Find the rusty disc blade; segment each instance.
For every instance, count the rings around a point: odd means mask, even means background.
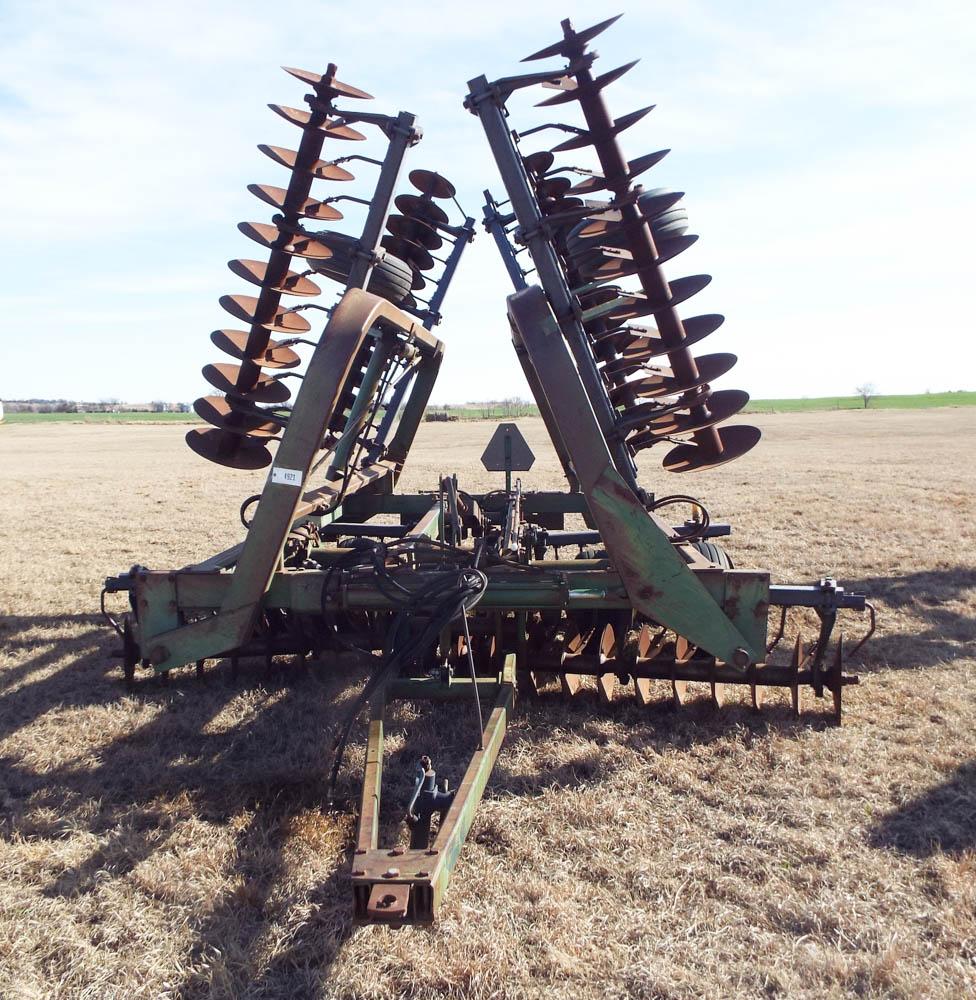
[[[692,275],[669,282],[670,296],[666,301],[653,302],[643,297],[633,296],[635,302],[622,305],[608,314],[608,319],[621,322],[650,314],[674,307],[690,298],[709,284],[711,277],[707,275]]]
[[[584,95],[587,96],[598,93],[603,89],[621,77],[637,64],[639,59],[609,71],[596,78],[589,83],[566,90],[554,96],[537,103],[535,107],[548,107],[567,103]]]
[[[631,396],[640,398],[655,397],[680,393],[712,382],[728,372],[736,363],[738,357],[729,353],[717,353],[702,356],[695,359],[699,374],[695,377],[676,377],[668,370],[648,375],[622,384],[610,390],[609,395],[615,405],[622,405]]]
[[[651,446],[663,437],[691,433],[723,422],[741,411],[749,403],[750,395],[742,390],[720,390],[710,394],[702,405],[694,407],[702,412],[696,414],[689,411],[683,412],[679,411],[650,421],[645,428],[626,440],[630,446],[637,450]]]
[[[221,396],[208,396],[197,399],[193,405],[194,410],[202,419],[224,431],[234,434],[246,434],[254,438],[274,438],[282,428],[278,423],[266,420],[259,416],[238,411],[233,408],[229,399]]]
[[[522,62],[534,61],[557,55],[563,55],[568,56],[581,49],[588,42],[600,34],[618,20],[623,15],[616,15],[580,32],[576,32],[568,39],[564,39],[523,58]]]
[[[249,238],[269,249],[277,249],[295,256],[316,260],[327,259],[334,255],[331,249],[311,236],[303,233],[292,233],[284,232],[273,225],[264,223],[243,222],[238,224],[238,229]]]
[[[269,265],[264,262],[247,259],[237,259],[228,262],[228,267],[234,274],[251,283],[263,287],[267,287],[279,292],[298,296],[311,297],[321,294],[321,289],[306,277],[290,270],[275,281],[269,281],[267,275]]]
[[[435,222],[445,224],[449,221],[447,214],[441,208],[428,198],[411,194],[400,194],[394,201],[396,208],[405,216],[412,219],[418,219],[428,222]]]
[[[243,435],[231,434],[215,428],[194,428],[185,435],[186,442],[194,452],[208,460],[227,467],[245,470],[255,470],[263,468],[271,463],[272,457],[265,444]]]
[[[271,340],[256,354],[247,354],[247,347],[250,336],[249,332],[236,330],[218,330],[211,333],[211,341],[223,352],[239,360],[249,360],[260,367],[275,369],[289,369],[297,367],[301,364],[301,357],[289,347]]]
[[[283,383],[268,375],[260,375],[253,386],[238,387],[240,381],[242,366],[223,363],[205,365],[202,371],[205,379],[220,391],[237,395],[254,403],[262,403],[275,404],[287,402],[291,395],[290,391]]]
[[[550,169],[555,159],[553,153],[547,150],[541,150],[523,157],[523,163],[527,172],[535,175],[540,176]]]
[[[572,182],[569,178],[562,176],[554,176],[541,179],[536,185],[536,189],[539,194],[544,197],[554,199],[558,199],[567,194],[572,186]]]
[[[408,218],[402,215],[392,215],[387,218],[386,228],[394,235],[420,244],[430,251],[438,250],[443,244],[443,240],[435,230],[418,218]]]
[[[247,190],[266,203],[286,213],[311,218],[319,221],[343,219],[342,213],[330,205],[310,198],[306,199],[299,205],[286,206],[288,191],[283,188],[269,185],[249,184]]]
[[[371,94],[326,75],[291,67],[282,66],[282,69],[294,77],[310,85],[321,95],[326,92],[333,96],[341,96],[347,98],[369,100],[373,99]]]
[[[336,164],[319,159],[313,160],[308,166],[302,165],[297,167],[299,154],[295,151],[282,147],[259,144],[257,148],[275,162],[290,169],[310,174],[315,178],[333,181],[350,181],[354,179],[354,175]]]
[[[257,314],[258,298],[244,295],[225,295],[220,298],[219,303],[230,315],[243,322],[255,323],[269,330],[286,333],[298,334],[308,332],[311,328],[309,322],[299,315],[277,307],[273,313],[269,310],[263,311],[259,318]]]
[[[427,249],[417,242],[388,235],[381,240],[382,247],[419,270],[428,270],[434,267],[434,260]]]
[[[409,182],[425,196],[442,199],[449,199],[454,197],[456,193],[455,186],[443,176],[435,172],[424,169],[415,169],[409,173]]]
[[[722,443],[722,451],[716,452],[694,443],[684,443],[672,449],[666,456],[662,466],[669,472],[685,472],[702,471],[716,467],[740,457],[754,447],[762,437],[759,429],[749,425],[732,425],[715,429]]]
[[[638,367],[648,360],[690,347],[702,341],[719,327],[725,318],[720,315],[711,314],[688,318],[683,323],[686,337],[676,346],[668,346],[661,338],[630,333],[631,328],[625,328],[598,340],[598,344],[610,340],[614,351],[620,356],[606,363],[603,370],[609,374],[615,374]]]
[[[314,118],[318,118],[309,112],[285,106],[269,104],[269,108],[291,123],[303,128],[312,128],[326,133],[329,138],[357,141],[365,140],[366,136],[348,126],[341,123],[340,119],[328,119],[316,124],[312,124]]]

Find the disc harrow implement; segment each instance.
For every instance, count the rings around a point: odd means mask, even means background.
[[[202,369],[211,390],[193,405],[207,425],[186,435],[192,450],[221,466],[268,471],[264,486],[240,505],[245,541],[180,570],[135,567],[106,581],[101,608],[119,634],[124,677],[133,684],[138,669],[162,677],[186,665],[203,675],[209,662],[258,660],[268,672],[284,659],[331,674],[356,663],[363,687],[336,724],[329,802],[341,805],[353,775],[346,749],[365,720],[365,759],[350,878],[355,920],[396,926],[434,921],[519,697],[572,699],[596,712],[614,712],[616,704],[760,708],[767,699],[798,715],[808,694],[828,701],[823,715],[840,723],[845,689],[858,680],[845,669],[843,641],[831,642],[840,615],[853,612],[874,610],[830,577],[804,585],[774,584],[766,571],[737,567],[719,541],[731,533],[695,495],[655,495],[636,465],[648,449],[669,445],[654,473],[702,471],[745,455],[760,440],[757,428],[730,422],[747,406],[747,392],[713,387],[736,364],[734,354],[692,352],[723,324],[720,314],[679,317],[678,308],[708,285],[707,274],[666,279],[662,267],[694,244],[681,190],[637,184],[668,150],[626,159],[619,142],[651,109],[611,117],[603,95],[635,62],[594,76],[590,43],[614,18],[578,32],[565,20],[560,39],[527,59],[564,59],[562,65],[500,80],[473,79],[465,103],[482,125],[507,195],[499,202],[486,190],[484,218],[515,289],[500,315],[566,476],[567,492],[530,489],[534,456],[515,422],[499,424],[484,451],[485,470],[505,475],[497,490],[469,491],[463,477],[443,474],[424,491],[397,493],[397,483],[438,374],[444,347],[432,332],[474,227],[451,180],[427,167],[404,169],[405,157],[422,136],[413,114],[356,111],[370,95],[326,72],[286,71],[309,88],[304,109],[270,106],[300,136],[294,146],[258,147],[289,180],[248,188],[274,215],[238,226],[251,249],[228,266],[244,288],[218,300],[237,325],[210,334],[225,359]],[[439,774],[434,747],[425,748],[403,788],[399,827],[381,812],[385,734],[393,724],[388,707],[401,700],[470,706],[472,755],[462,774]],[[512,133],[513,95],[542,85],[547,108],[577,109],[581,120]],[[792,607],[820,626],[811,642],[789,627]],[[555,129],[561,135],[552,148],[522,150],[528,137]],[[355,163],[379,173],[365,197],[348,167]],[[127,595],[129,608],[118,620],[105,605],[108,594]],[[590,157],[589,166],[561,162],[567,153]],[[788,631],[792,653],[776,653]]]

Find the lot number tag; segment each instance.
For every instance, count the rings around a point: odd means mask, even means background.
[[[301,470],[295,470],[278,467],[273,467],[271,474],[271,483],[292,486],[300,488],[302,484],[302,474]]]

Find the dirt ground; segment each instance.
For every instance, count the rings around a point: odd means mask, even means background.
[[[162,569],[195,561],[238,540],[237,505],[263,478],[210,466],[184,447],[181,428],[162,426],[0,426],[0,998],[160,998],[449,997],[496,998],[952,997],[976,996],[976,562],[976,409],[767,415],[762,446],[731,466],[691,479],[666,476],[650,456],[643,480],[659,493],[690,489],[735,530],[728,546],[739,565],[769,568],[778,582],[810,582],[825,573],[869,594],[879,607],[879,634],[850,665],[862,675],[840,730],[815,713],[793,722],[781,695],[758,717],[739,704],[714,712],[703,699],[676,713],[663,701],[642,711],[629,693],[605,707],[592,695],[521,702],[435,929],[352,928],[347,871],[353,816],[320,809],[333,736],[357,683],[320,667],[294,678],[286,668],[267,682],[256,667],[232,682],[224,664],[199,683],[191,671],[126,692],[108,653],[117,643],[96,612],[101,580],[137,562]],[[457,471],[468,489],[499,485],[478,464],[491,424],[425,425],[401,486],[431,489],[438,473]],[[418,718],[405,710],[390,738],[391,754],[402,763],[431,748],[447,772],[471,748],[470,718]],[[524,485],[557,488],[560,476],[539,420],[522,423],[539,459]],[[343,779],[353,789],[364,743],[361,728]]]

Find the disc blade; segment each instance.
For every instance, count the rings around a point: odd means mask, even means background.
[[[446,224],[449,220],[446,213],[430,199],[411,194],[401,194],[395,198],[394,205],[405,217],[426,221]]]
[[[415,169],[409,173],[409,181],[425,196],[443,199],[449,199],[454,197],[456,193],[455,185],[438,173],[423,169]]]
[[[749,425],[732,425],[716,429],[722,445],[722,452],[714,452],[694,443],[681,444],[671,450],[664,459],[663,466],[669,472],[685,472],[702,471],[719,466],[742,456],[754,447],[762,437],[759,429]]]
[[[206,396],[196,400],[193,405],[194,411],[205,421],[223,430],[233,434],[246,434],[254,438],[274,438],[281,429],[280,425],[256,415],[236,411],[228,398],[221,396]]]
[[[288,333],[304,333],[310,330],[310,324],[300,315],[277,308],[270,310],[262,310],[261,316],[257,317],[258,298],[242,295],[225,295],[220,298],[219,303],[228,313],[243,322],[254,323],[272,331]]]
[[[310,259],[326,259],[334,256],[331,249],[311,236],[303,233],[296,234],[283,232],[272,224],[243,222],[238,224],[238,229],[249,238],[269,249],[278,249],[295,256]]]
[[[642,156],[628,162],[628,179],[632,180],[652,167],[662,160],[670,151],[670,149],[662,149]]]
[[[239,395],[255,403],[269,403],[274,404],[287,402],[291,395],[290,391],[283,383],[268,375],[260,375],[253,386],[239,385],[241,376],[242,366],[223,363],[205,365],[202,371],[205,379],[221,392]]]
[[[421,220],[400,215],[390,215],[387,220],[386,227],[389,232],[396,236],[421,244],[429,251],[438,250],[443,244],[443,240],[435,230]]]
[[[523,157],[523,163],[528,173],[532,174],[541,175],[550,169],[555,159],[553,153],[547,150],[541,150]]]
[[[611,345],[619,356],[605,364],[604,371],[611,375],[636,368],[653,358],[662,357],[670,353],[690,347],[702,341],[719,327],[725,318],[720,315],[714,314],[693,317],[683,322],[685,337],[678,346],[669,346],[659,337],[627,333],[634,328],[626,328],[605,338],[599,338],[598,343],[611,340]]]
[[[271,463],[272,457],[265,444],[245,436],[232,434],[213,428],[194,428],[185,435],[186,442],[194,452],[208,460],[227,467],[245,470],[255,470],[263,468]]]
[[[285,72],[310,85],[319,92],[327,92],[334,96],[340,96],[353,99],[371,100],[373,96],[364,91],[325,75],[296,68],[282,66]]]
[[[674,206],[685,196],[684,192],[679,192],[666,189],[653,189],[640,195],[638,201],[642,214],[648,219],[653,219]]]
[[[348,126],[341,123],[339,119],[327,119],[317,124],[312,124],[314,115],[309,112],[285,106],[269,104],[268,107],[287,121],[302,128],[312,128],[326,133],[329,138],[357,141],[365,140],[366,136]]]
[[[564,51],[565,46],[579,47],[596,37],[619,19],[622,14],[607,19],[581,32],[577,32],[569,39],[564,39],[524,58],[520,61],[525,62],[537,60],[560,54],[570,54]]]
[[[277,163],[290,169],[310,174],[315,178],[333,181],[350,181],[354,179],[354,175],[336,164],[319,159],[314,160],[307,166],[295,166],[298,162],[298,152],[282,147],[259,144],[257,148],[263,153]]]
[[[240,360],[249,360],[262,367],[276,369],[288,369],[298,367],[301,363],[301,357],[289,347],[271,340],[256,354],[247,354],[247,347],[250,335],[247,331],[227,330],[218,330],[211,333],[211,341],[223,352]]]
[[[267,287],[285,294],[307,297],[313,297],[321,293],[321,289],[306,277],[290,270],[273,281],[268,281],[268,263],[246,259],[228,261],[228,267],[234,274],[251,283],[263,287]]]
[[[306,199],[299,205],[286,206],[288,195],[287,189],[269,185],[249,184],[247,190],[266,203],[281,210],[285,213],[314,219],[318,221],[335,221],[343,218],[342,213],[330,205],[310,198]]]
[[[615,405],[625,404],[629,398],[653,398],[681,393],[705,384],[709,384],[728,372],[736,363],[738,357],[729,353],[717,353],[699,357],[694,360],[699,372],[697,377],[679,377],[667,370],[641,377],[612,388],[608,394]]]
[[[428,270],[434,267],[434,259],[423,245],[415,241],[399,238],[392,235],[386,235],[381,241],[381,247],[420,270]]]
[[[697,414],[687,411],[674,413],[649,422],[644,430],[638,432],[627,439],[628,445],[637,450],[649,447],[661,440],[662,437],[690,433],[721,423],[740,412],[749,402],[749,394],[741,390],[721,390],[709,394],[703,405],[694,407],[701,412]]]

